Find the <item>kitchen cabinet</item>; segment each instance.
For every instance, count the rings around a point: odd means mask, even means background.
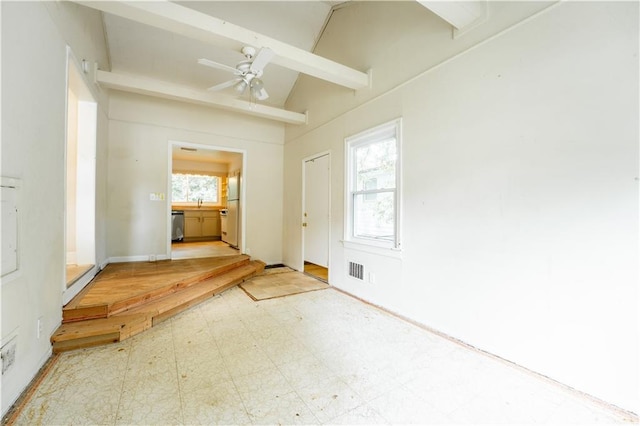
[[[201,216],[200,212],[189,212],[185,211],[184,220],[184,238],[188,238],[201,237],[202,234],[200,221]]]
[[[184,221],[184,238],[208,238],[213,239],[221,235],[219,210],[185,210]]]

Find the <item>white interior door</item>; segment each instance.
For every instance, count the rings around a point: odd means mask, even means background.
[[[304,162],[304,196],[303,227],[304,249],[304,260],[328,268],[329,245],[329,153]]]

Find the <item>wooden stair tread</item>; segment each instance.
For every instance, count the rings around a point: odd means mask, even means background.
[[[52,343],[59,342],[79,338],[83,338],[94,335],[111,333],[115,332],[119,333],[122,328],[132,323],[148,320],[148,314],[136,314],[117,316],[63,324],[58,328],[51,338]]]
[[[238,263],[231,269],[221,273],[185,287],[176,286],[174,290],[159,297],[144,299],[141,303],[120,312],[112,314],[105,318],[88,318],[83,320],[63,323],[51,338],[54,352],[57,352],[118,342],[141,332],[164,320],[232,287],[261,272],[264,268],[264,263],[259,261],[249,261],[248,256],[245,261]],[[79,312],[84,308],[86,314],[100,312],[101,306],[89,306],[82,308],[77,308]]]
[[[134,262],[110,264],[103,270],[89,286],[88,291],[80,297],[74,298],[67,306],[71,308],[105,303],[110,304],[119,300],[122,294],[129,296],[133,285],[138,289],[140,294],[158,287],[164,287],[168,284],[173,283],[177,278],[187,282],[202,277],[212,270],[222,270],[235,267],[240,263],[247,263],[250,258],[245,255],[223,257],[160,261],[156,262]]]
[[[134,314],[149,313],[155,316],[172,310],[187,303],[192,300],[202,297],[210,297],[238,284],[247,278],[255,274],[256,266],[249,264],[236,268],[221,275],[210,278],[182,290],[165,296],[136,307],[127,310],[122,313],[123,315]]]
[[[54,353],[70,350],[96,346],[105,344],[118,342],[148,329],[152,326],[152,318],[146,314],[133,315],[89,320],[61,325],[51,338]]]
[[[220,258],[211,258],[191,259],[175,261],[163,261],[160,268],[149,262],[135,262],[127,264],[118,264],[111,269],[109,264],[102,273],[87,287],[92,286],[89,290],[85,289],[68,304],[63,309],[63,323],[95,318],[103,318],[176,292],[209,278],[223,274],[239,266],[249,264],[250,258],[245,255],[239,255]],[[132,294],[132,288],[137,289]]]

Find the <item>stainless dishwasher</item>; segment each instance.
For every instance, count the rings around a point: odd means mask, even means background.
[[[184,211],[180,210],[172,210],[171,215],[172,213],[172,242],[183,241],[184,235]]]

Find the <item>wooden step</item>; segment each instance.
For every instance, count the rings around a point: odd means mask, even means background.
[[[153,326],[165,320],[230,288],[239,284],[255,275],[259,267],[253,261],[247,265],[239,267],[222,275],[211,278],[183,290],[134,308],[128,310],[122,314],[146,314],[152,317]]]
[[[115,316],[115,317],[95,319],[63,324],[59,327],[51,338],[54,353],[76,349],[101,345],[120,341],[139,333],[152,327],[152,317],[147,314],[143,313],[142,314]]]
[[[176,292],[202,281],[225,273],[237,267],[248,264],[250,260],[249,256],[243,255],[214,258],[191,259],[174,261],[146,262],[137,262],[109,265],[81,292],[63,308],[63,323],[89,319],[104,318]]]
[[[257,261],[252,261],[240,265],[223,273],[185,287],[180,287],[164,296],[146,300],[142,303],[115,314],[111,314],[106,318],[96,318],[64,323],[56,331],[51,339],[54,353],[81,348],[103,345],[120,341],[139,333],[183,311],[252,277],[264,269],[264,263]]]
[[[256,267],[256,275],[262,274],[264,272],[266,265],[266,263],[258,259],[256,259],[251,261]]]

